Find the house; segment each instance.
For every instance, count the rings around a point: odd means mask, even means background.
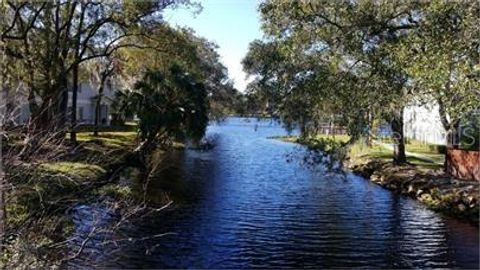
[[[447,130],[445,130],[440,118],[439,105],[435,103],[429,103],[431,104],[417,105],[412,105],[405,108],[404,113],[404,137],[413,139],[430,144],[447,145]],[[461,143],[464,147],[469,147],[477,149],[480,142],[480,111],[474,110],[463,119],[460,126],[459,132]],[[458,144],[459,142],[449,142]]]
[[[7,96],[7,91],[4,89],[0,89],[0,123],[11,122],[17,125],[20,125],[24,123],[28,120],[30,114],[27,99],[21,86],[16,89],[12,91]],[[7,110],[8,103],[12,107]],[[7,115],[7,111],[11,112]]]
[[[91,83],[81,83],[78,90],[77,105],[77,123],[81,125],[90,125],[94,124],[95,120],[95,113],[98,95],[98,86]],[[106,85],[104,87],[103,95],[101,103],[100,110],[99,125],[110,125],[111,117],[111,104],[113,100],[115,90],[111,81],[107,81]],[[69,111],[71,111],[72,92],[70,90],[69,95]]]
[[[444,145],[446,144],[447,131],[444,128],[441,121],[439,111],[439,106],[433,102],[429,104],[421,105],[416,105],[416,104],[406,107],[404,111],[404,137],[431,144]]]
[[[95,113],[98,94],[98,86],[89,82],[83,82],[79,84],[77,100],[77,123],[80,125],[92,125],[95,121]],[[12,116],[9,117],[13,119],[15,124],[20,125],[24,124],[30,119],[30,112],[27,100],[26,94],[22,89],[22,87],[18,87],[10,97],[10,104],[14,104]],[[111,117],[111,104],[113,100],[115,91],[115,87],[111,81],[107,81],[104,87],[103,96],[100,109],[99,125],[110,125]],[[5,117],[7,98],[6,91],[0,91],[0,113],[2,117]],[[69,113],[71,110],[72,91],[69,91]]]

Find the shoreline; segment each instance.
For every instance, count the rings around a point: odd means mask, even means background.
[[[475,181],[455,179],[438,171],[422,171],[412,165],[394,166],[390,161],[390,163],[372,159],[366,163],[360,164],[346,164],[346,168],[355,174],[361,176],[367,180],[397,194],[401,194],[409,197],[425,205],[430,209],[435,211],[458,219],[467,221],[475,226],[479,227],[479,183]]]
[[[4,256],[0,260],[0,267],[23,267],[27,264],[33,263],[36,267],[59,266],[68,256],[68,249],[64,244],[74,231],[73,219],[69,212],[76,205],[102,201],[109,197],[115,200],[119,210],[126,206],[126,202],[135,199],[129,186],[121,183],[119,174],[128,167],[128,159],[135,146],[136,132],[128,131],[115,132],[101,132],[97,138],[89,132],[78,133],[79,146],[73,147],[67,146],[62,156],[55,160],[39,160],[30,163],[24,162],[18,164],[9,170],[10,177],[11,191],[8,195],[10,203],[7,209],[7,233],[9,239],[4,246]],[[39,262],[29,250],[24,248],[27,244],[48,250],[43,262]],[[30,227],[26,225],[33,223]],[[39,217],[38,212],[42,213]]]
[[[442,168],[425,168],[419,165],[411,164],[396,166],[391,162],[383,158],[371,157],[354,158],[347,154],[347,157],[344,163],[344,168],[349,171],[364,178],[369,181],[390,191],[407,196],[425,205],[430,209],[435,211],[470,223],[479,228],[479,189],[480,183],[474,180],[464,180],[456,179],[444,173]],[[309,141],[302,141],[295,137],[284,137],[278,136],[269,138],[285,142],[299,144],[314,149],[318,147]]]

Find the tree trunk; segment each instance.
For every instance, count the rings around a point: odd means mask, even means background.
[[[61,87],[60,85],[61,93],[58,115],[59,117],[58,130],[60,131],[65,130],[66,125],[68,121],[68,95],[69,97],[68,90],[68,82],[66,78],[62,81]],[[64,136],[66,132],[62,132]]]
[[[29,87],[28,97],[28,101],[30,113],[31,116],[39,114],[38,113],[38,105],[36,101],[35,95],[35,91],[32,84]]]
[[[366,144],[368,147],[372,147],[373,143],[373,138],[372,134],[373,126],[373,117],[371,111],[369,111],[368,114],[368,130],[366,136]]]
[[[14,104],[10,86],[7,82],[5,82],[2,88],[5,94],[5,113],[3,117],[5,122],[4,127],[7,130],[15,125],[14,108]]]
[[[71,128],[70,139],[73,144],[77,144],[76,130],[77,124],[77,108],[78,86],[78,66],[76,63],[72,69],[72,91],[71,122]]]
[[[446,109],[444,104],[440,97],[439,99],[438,97],[437,102],[439,106],[439,114],[442,125],[446,132],[447,131],[450,129],[450,123],[448,119]]]
[[[459,121],[452,123],[452,121],[448,119],[448,118],[445,106],[441,98],[440,97],[437,101],[437,102],[439,106],[439,114],[441,122],[443,127],[447,133],[446,140],[446,145],[449,147],[456,148],[459,141],[459,136],[458,132],[459,126]]]
[[[392,120],[391,125],[393,134],[394,144],[393,162],[398,165],[403,164],[407,162],[406,158],[405,149],[405,143],[403,125],[404,127],[403,111],[403,107],[396,111]]]
[[[101,103],[103,95],[103,91],[104,87],[103,86],[103,82],[101,82],[101,83],[98,90],[98,96],[96,101],[95,116],[94,131],[93,135],[96,137],[98,137],[99,129],[99,121],[101,109]]]
[[[4,246],[5,241],[6,229],[6,214],[5,195],[6,183],[5,179],[5,175],[3,171],[3,168],[0,168],[0,251],[2,251]]]
[[[460,145],[460,138],[461,140],[460,131],[461,133],[460,127],[460,123],[461,122],[457,121],[453,123],[452,123],[450,127],[447,131],[447,145],[449,148],[458,149]]]
[[[0,125],[0,254],[3,249],[5,241],[6,227],[6,210],[5,199],[6,179],[5,174],[3,170],[3,158],[2,154],[3,148],[2,143],[3,137],[2,139],[3,133],[3,126],[1,122]]]
[[[308,138],[309,136],[309,134],[306,121],[304,117],[302,117],[300,123],[300,129],[301,137],[304,138]]]
[[[439,114],[442,125],[444,128],[446,132],[446,145],[447,149],[445,152],[445,158],[444,167],[445,171],[448,171],[447,156],[448,152],[448,148],[454,148],[454,149],[458,148],[458,145],[460,140],[460,136],[459,131],[460,121],[455,121],[457,122],[453,123],[448,119],[446,110],[445,105],[442,99],[438,97],[437,102],[439,106]]]

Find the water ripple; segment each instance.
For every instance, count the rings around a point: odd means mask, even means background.
[[[313,268],[328,267],[385,268],[449,268],[456,267],[478,268],[478,228],[438,215],[412,200],[391,193],[357,176],[326,173],[321,171],[312,171],[294,162],[287,162],[286,155],[293,151],[303,151],[292,144],[267,139],[268,136],[286,134],[282,128],[271,122],[261,122],[254,130],[255,120],[245,122],[240,119],[229,119],[226,123],[209,127],[209,134],[215,134],[217,146],[210,152],[187,151],[179,157],[181,173],[158,175],[158,183],[170,181],[174,187],[179,187],[178,194],[188,195],[176,205],[175,209],[135,223],[126,233],[140,237],[173,231],[177,234],[143,243],[123,246],[109,259],[102,260],[100,267],[154,268]],[[82,215],[77,215],[77,221],[82,219]],[[88,218],[83,217],[84,223],[88,223]],[[82,266],[82,262],[76,262],[76,266]]]

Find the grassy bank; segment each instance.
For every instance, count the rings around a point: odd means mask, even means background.
[[[436,145],[413,140],[408,140],[406,144],[407,157],[407,161],[411,164],[415,165],[420,168],[427,169],[441,169],[444,159],[444,155],[442,152],[442,148]],[[365,143],[359,142],[349,147],[349,150],[347,156],[350,164],[361,164],[373,159],[387,162],[393,160],[393,151],[386,146],[390,143],[387,141],[384,143],[378,142],[373,144],[372,146],[367,146]],[[350,139],[348,135],[323,135],[321,134],[314,137],[304,138],[297,136],[280,136],[270,137],[273,139],[277,139],[286,142],[296,143],[304,145],[310,148],[321,148],[327,145],[339,146],[347,144]]]
[[[31,263],[40,267],[43,263],[60,261],[66,257],[63,253],[67,236],[71,234],[73,229],[73,224],[68,212],[72,207],[78,203],[101,200],[101,196],[127,196],[131,194],[126,186],[121,184],[115,179],[110,177],[114,168],[123,162],[136,145],[137,134],[131,131],[113,132],[103,132],[97,137],[92,136],[90,132],[82,132],[78,134],[79,146],[66,146],[61,156],[54,159],[36,160],[29,162],[21,162],[6,170],[8,176],[10,188],[7,194],[7,226],[8,240],[7,245],[0,259],[8,267],[26,267]]]
[[[407,158],[408,164],[401,166],[392,165],[393,153],[387,144],[379,143],[369,146],[362,142],[358,142],[348,148],[345,165],[354,172],[387,189],[413,198],[423,203],[432,209],[453,216],[470,221],[478,226],[479,220],[479,183],[475,181],[470,181],[455,179],[445,174],[442,165],[444,157],[442,147],[411,140],[406,143]],[[319,135],[313,138],[306,139],[293,136],[273,137],[282,141],[302,144],[314,149],[328,145],[345,145],[349,138],[344,135],[337,136]]]

